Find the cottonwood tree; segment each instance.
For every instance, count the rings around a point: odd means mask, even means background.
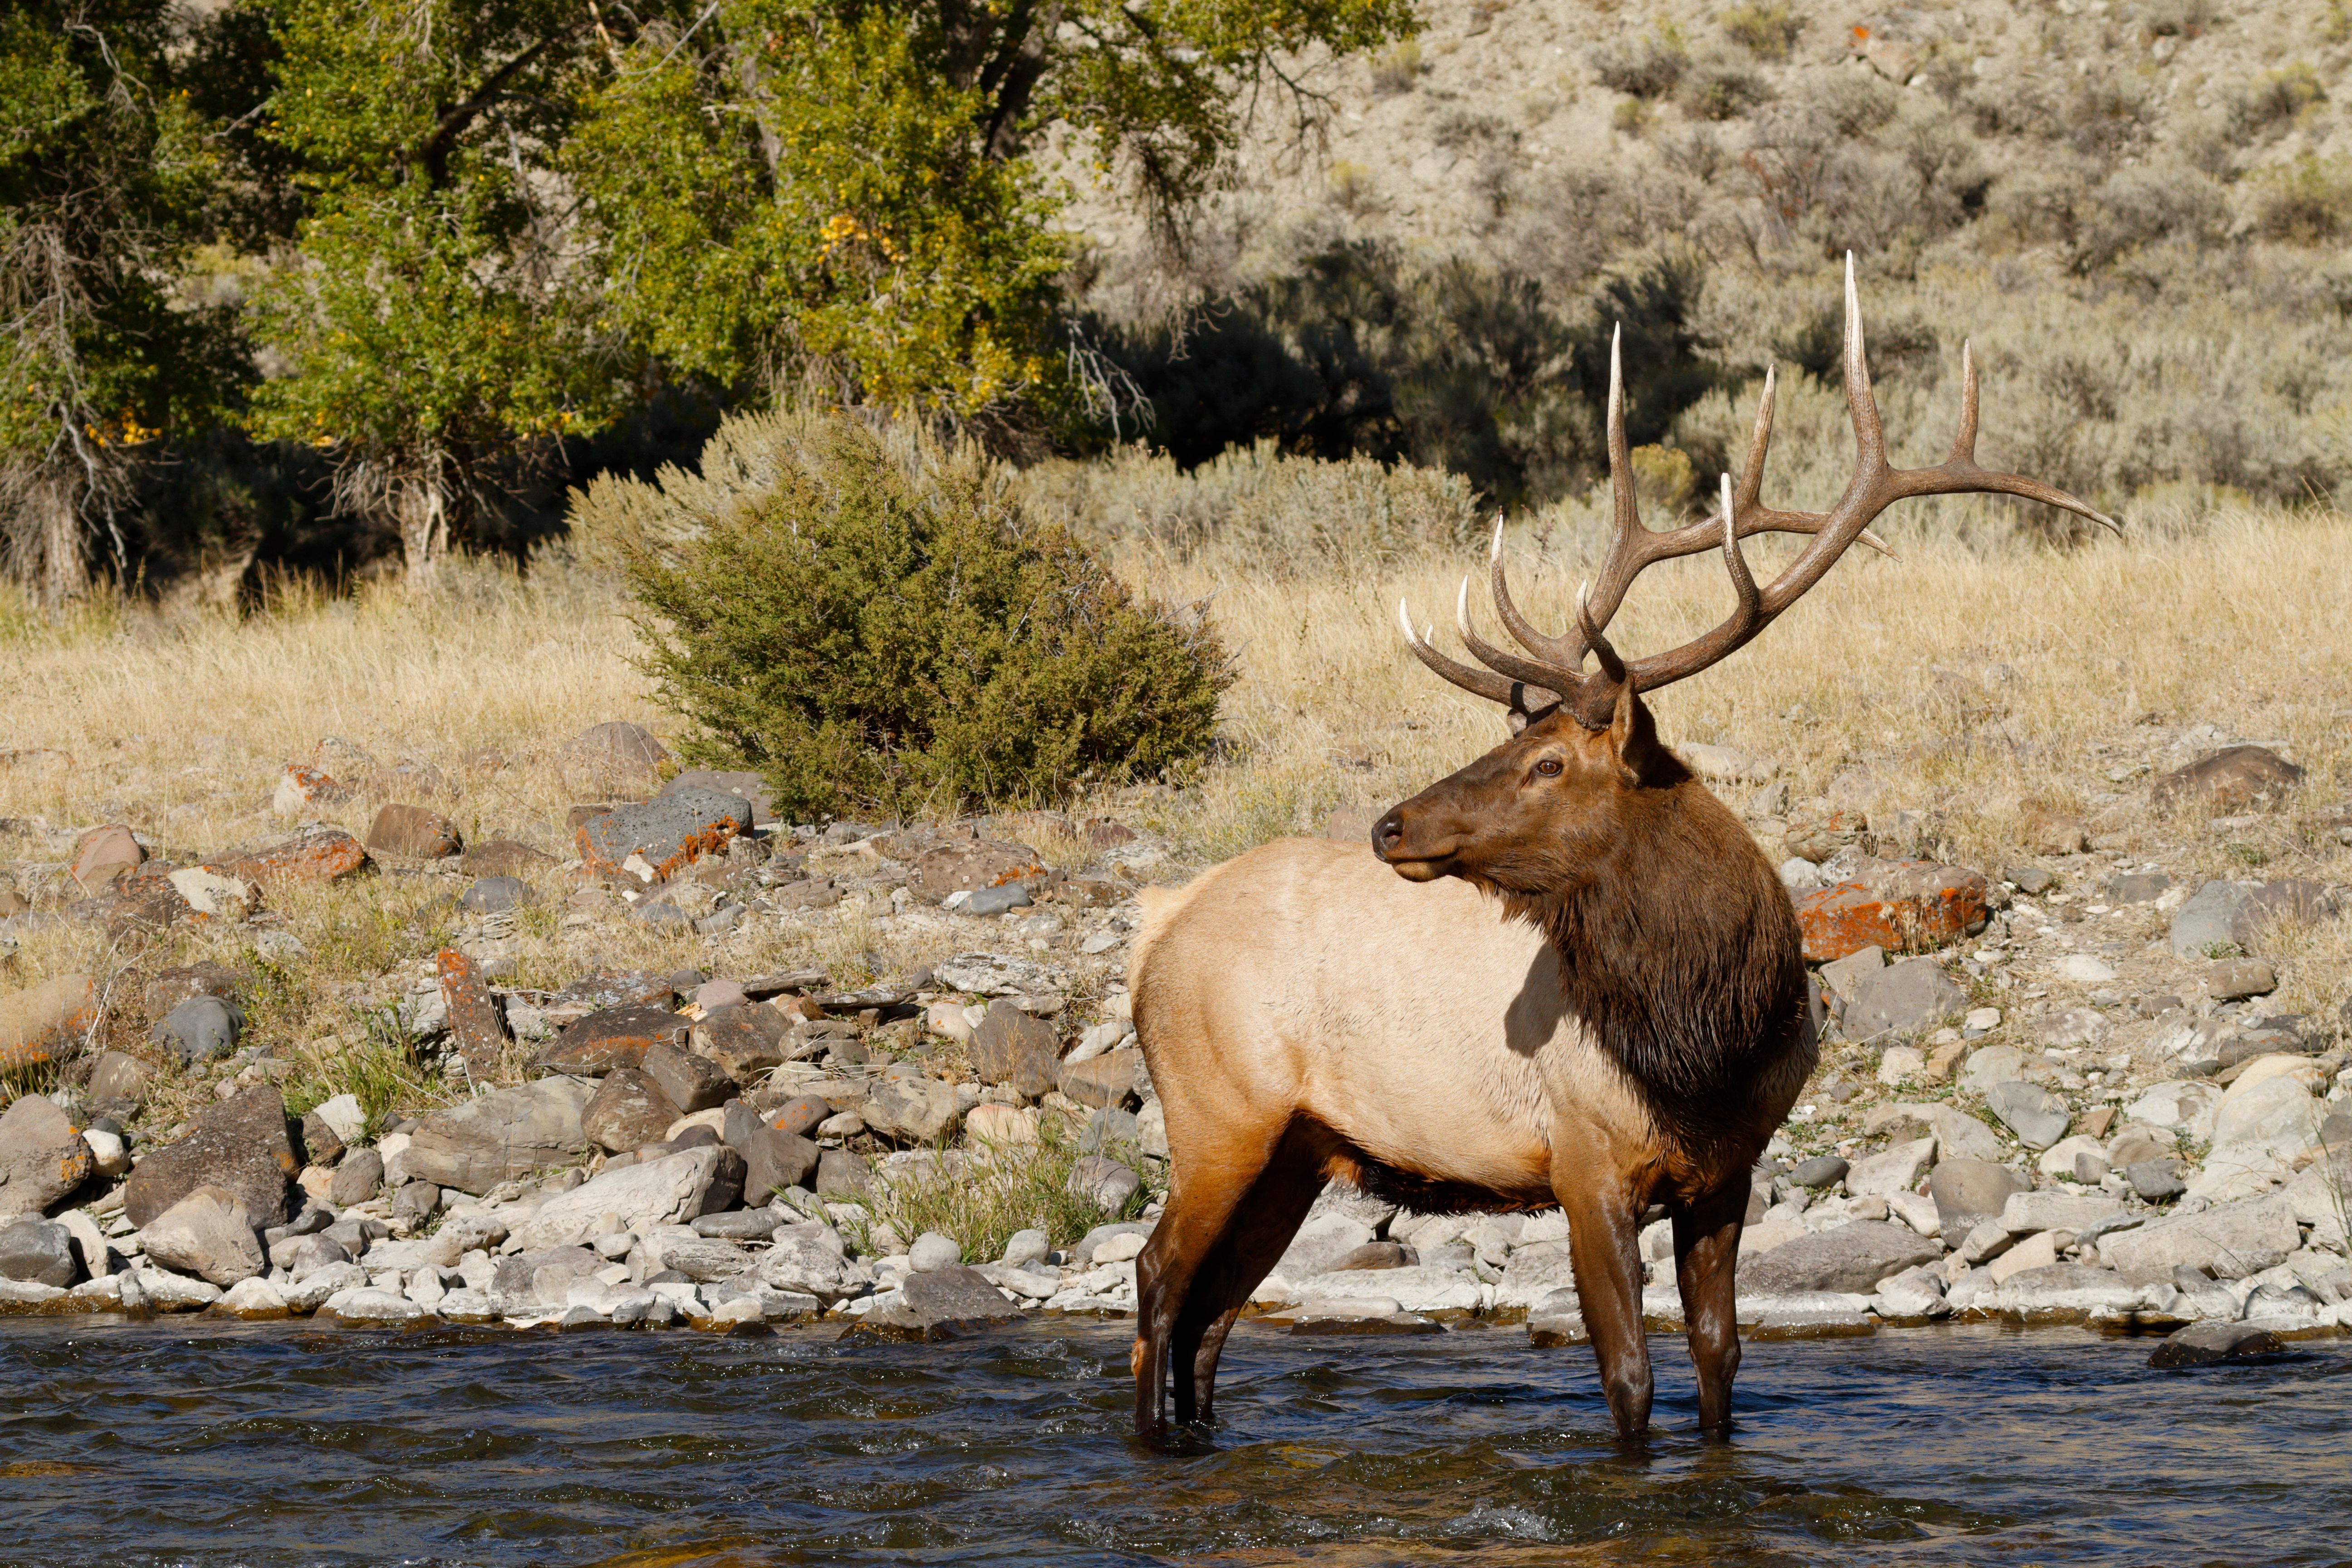
[[[295,156],[306,210],[295,231],[295,251],[255,295],[254,332],[284,366],[255,393],[253,425],[261,436],[311,442],[331,457],[341,504],[396,521],[411,581],[425,578],[517,459],[609,422],[631,391],[602,320],[595,258],[582,250],[567,184],[553,170],[585,91],[606,63],[592,2],[533,0],[268,0],[280,56],[267,135]]]
[[[1054,418],[1087,384],[1056,322],[1068,252],[1054,224],[1068,193],[1039,168],[1040,136],[1057,124],[1066,148],[1121,178],[1167,236],[1217,179],[1253,101],[1268,94],[1291,112],[1315,109],[1291,62],[1312,50],[1361,48],[1411,28],[1410,0],[711,0],[612,35],[614,70],[591,97],[565,161],[604,248],[612,316],[663,363],[729,388],[820,380],[840,396],[985,428]]]
[[[189,104],[173,62],[189,58],[190,40],[171,5],[145,0],[64,4],[35,2],[0,14],[0,523],[7,572],[50,603],[81,593],[92,578],[94,543],[105,542],[119,572],[128,567],[113,518],[163,436],[213,417],[243,375],[226,311],[200,309],[174,296],[169,282],[206,228],[220,170],[210,129]]]

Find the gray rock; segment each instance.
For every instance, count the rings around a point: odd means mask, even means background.
[[[1937,1160],[1972,1160],[1997,1163],[2002,1152],[1999,1138],[1991,1128],[1955,1106],[1937,1102],[1899,1103],[1880,1108],[1865,1119],[1865,1131],[1872,1135],[1883,1134],[1899,1140],[1927,1136],[1935,1138]]]
[[[592,1142],[613,1153],[627,1152],[660,1140],[682,1111],[654,1079],[635,1068],[616,1068],[599,1080],[596,1090],[580,1114],[583,1134]]]
[[[657,1253],[664,1267],[677,1270],[701,1283],[734,1278],[750,1270],[757,1260],[733,1241],[719,1237],[698,1237],[692,1239],[676,1238],[661,1242]]]
[[[909,1266],[915,1273],[924,1273],[961,1264],[963,1249],[953,1239],[937,1232],[926,1232],[916,1238],[908,1252]]]
[[[492,876],[478,879],[458,897],[458,907],[468,912],[479,914],[505,912],[536,902],[537,896],[530,885],[520,878],[509,876]]]
[[[2232,1092],[2215,1110],[2210,1138],[2214,1147],[2285,1138],[2305,1148],[2316,1141],[2326,1104],[2316,1099],[2293,1076],[2281,1075],[2261,1080],[2239,1092]]]
[[[719,1106],[738,1095],[739,1086],[715,1060],[667,1043],[656,1043],[646,1050],[640,1068],[682,1113],[688,1114]]]
[[[2338,911],[2336,899],[2323,884],[2301,879],[2286,879],[2266,881],[2207,881],[2174,915],[2169,937],[2172,952],[2184,957],[2214,956],[2230,947],[2251,951],[2259,942],[2263,927],[2273,920],[2312,921],[2332,917]]]
[[[1973,1159],[1946,1159],[1937,1164],[1930,1179],[1930,1193],[1936,1203],[1944,1235],[1963,1237],[1978,1224],[2000,1218],[2011,1194],[2029,1190],[2029,1184],[2014,1171],[1991,1162]]]
[[[930,1145],[951,1131],[960,1117],[955,1086],[928,1077],[886,1079],[876,1087],[862,1113],[870,1130],[909,1142]]]
[[[1140,1177],[1128,1166],[1100,1155],[1084,1155],[1076,1162],[1066,1184],[1070,1194],[1089,1202],[1105,1213],[1116,1215],[1140,1188]]]
[[[870,1200],[874,1193],[871,1169],[864,1158],[847,1150],[835,1149],[823,1151],[814,1189],[819,1197],[862,1201]]]
[[[1984,1095],[1988,1106],[2027,1148],[2047,1149],[2064,1136],[2072,1118],[2063,1101],[2044,1088],[2020,1080],[1994,1083]]]
[[[1865,1220],[1794,1238],[1763,1254],[1741,1259],[1737,1288],[1741,1295],[1780,1296],[1811,1291],[1870,1292],[1880,1279],[1942,1257],[1942,1246],[1903,1226]]]
[[[1014,1233],[1008,1240],[1001,1263],[1009,1268],[1022,1268],[1043,1261],[1052,1251],[1049,1235],[1042,1229],[1024,1229]]]
[[[1884,949],[1874,945],[1864,947],[1846,956],[1822,964],[1817,973],[1822,988],[1850,1002],[1859,987],[1886,966]]]
[[[412,1176],[478,1196],[501,1184],[582,1163],[589,1149],[581,1117],[596,1090],[593,1082],[555,1076],[492,1093],[427,1117],[414,1132],[403,1165]]]
[[[967,1049],[975,1070],[984,1084],[1010,1086],[1027,1098],[1037,1099],[1057,1086],[1061,1041],[1053,1026],[1005,999],[992,1002]]]
[[[692,1051],[717,1062],[728,1077],[747,1085],[791,1058],[799,1043],[793,1038],[786,1016],[772,1006],[744,1003],[708,1006],[704,1017],[694,1025],[689,1036]],[[700,988],[707,992],[719,982]]]
[[[2305,770],[2267,749],[2257,745],[2236,745],[2221,750],[2158,777],[2151,787],[2151,803],[2161,811],[2187,803],[2222,813],[2238,813],[2257,807],[2278,808],[2304,778]]]
[[[1021,1311],[977,1270],[958,1264],[908,1276],[899,1288],[896,1300],[875,1308],[860,1321],[861,1328],[898,1336],[930,1339],[1018,1317]]]
[[[1142,1064],[1141,1051],[1134,1047],[1122,1047],[1083,1060],[1064,1065],[1058,1080],[1063,1094],[1082,1104],[1098,1108],[1120,1108],[1137,1092],[1139,1070]]]
[[[2168,1369],[2190,1367],[2281,1354],[2285,1346],[2273,1332],[2242,1322],[2208,1321],[2193,1323],[2174,1332],[2157,1347],[2147,1363],[2152,1368]]]
[[[2283,1194],[2273,1194],[2214,1206],[2196,1215],[2175,1215],[2100,1238],[2100,1258],[2132,1283],[2168,1282],[2182,1265],[2226,1279],[2242,1279],[2276,1266],[2299,1247],[2299,1233],[2292,1204]]]
[[[758,773],[747,771],[694,769],[682,771],[665,784],[659,794],[665,795],[689,790],[712,791],[736,795],[751,808],[752,826],[761,826],[775,821],[769,789]]]
[[[246,1022],[242,1008],[234,1002],[212,995],[195,995],[179,1003],[153,1029],[154,1041],[175,1051],[184,1065],[214,1060],[233,1052]]]
[[[1082,1153],[1110,1152],[1114,1153],[1134,1148],[1139,1142],[1139,1124],[1136,1115],[1120,1110],[1106,1109],[1093,1111],[1080,1134],[1079,1147]]]
[[[244,1206],[250,1225],[260,1227],[284,1223],[288,1216],[288,1187],[296,1169],[282,1097],[274,1085],[247,1090],[204,1111],[188,1138],[148,1154],[132,1173],[124,1188],[125,1212],[132,1224],[143,1228],[200,1186],[218,1187],[235,1194]]]
[[[576,837],[583,860],[598,871],[616,870],[634,854],[654,868],[656,879],[667,879],[702,855],[724,852],[728,842],[752,826],[752,808],[740,797],[720,791],[688,789],[659,796],[643,805],[623,806],[583,823]]]
[[[2213,963],[2207,975],[2207,989],[2210,994],[2221,1001],[2241,1000],[2271,994],[2278,988],[2275,972],[2268,962],[2258,959],[2232,959]]]
[[[320,1269],[350,1261],[347,1251],[332,1238],[323,1234],[289,1237],[272,1245],[268,1252],[272,1268],[283,1270],[299,1284]]]
[[[1002,914],[1013,910],[1031,907],[1032,900],[1025,888],[1017,882],[996,887],[981,889],[971,892],[960,907],[958,911],[975,918]]]
[[[2043,868],[2030,867],[2015,867],[2003,871],[2005,879],[2029,896],[2039,896],[2056,885],[2057,878]]]
[[[1843,1026],[1847,1037],[1860,1041],[1883,1035],[1916,1033],[1967,1009],[1968,996],[1932,959],[1914,958],[1860,977],[1846,1007]]]
[[[0,1224],[0,1279],[61,1288],[74,1284],[79,1273],[73,1236],[65,1226],[27,1215]]]
[[[657,1225],[688,1225],[702,1215],[730,1208],[740,1194],[744,1162],[735,1152],[721,1145],[686,1150],[604,1173],[551,1199],[513,1227],[513,1238],[520,1250],[583,1245],[602,1232],[602,1215],[618,1215],[623,1227],[643,1237]]]
[[[337,1208],[348,1208],[373,1198],[382,1190],[384,1175],[384,1164],[379,1152],[373,1147],[350,1150],[338,1167],[330,1192],[330,1200]]]
[[[1530,1243],[1516,1247],[1509,1255],[1496,1287],[1496,1306],[1526,1306],[1532,1311],[1550,1299],[1563,1292],[1573,1296],[1575,1281],[1569,1241],[1562,1240]]]
[[[1826,1188],[1844,1179],[1850,1168],[1847,1162],[1833,1155],[1821,1155],[1806,1161],[1789,1173],[1787,1179],[1791,1185],[1811,1189]]]
[[[2151,902],[2159,897],[2172,886],[2173,880],[2168,875],[2160,872],[2123,874],[2107,879],[2102,885],[2102,892],[2111,903],[2126,905]]]
[[[761,1207],[716,1214],[707,1214],[690,1222],[698,1235],[733,1241],[768,1241],[782,1225],[799,1222],[797,1216],[787,1211],[775,1208]]]
[[[440,1207],[444,1194],[438,1187],[428,1182],[410,1182],[394,1191],[392,1205],[392,1216],[394,1220],[413,1229],[421,1228]]]
[[[764,1201],[774,1194],[807,1183],[819,1167],[824,1152],[809,1139],[772,1127],[761,1126],[746,1135],[738,1146],[745,1161],[744,1194],[748,1201]]]
[[[400,1327],[419,1323],[430,1316],[424,1308],[401,1294],[383,1289],[362,1288],[335,1302],[331,1316],[339,1323],[353,1326]]]
[[[141,1238],[149,1258],[166,1267],[194,1275],[223,1289],[262,1272],[267,1262],[250,1213],[239,1194],[220,1187],[199,1186],[141,1228]]]
[[[94,1100],[121,1100],[142,1103],[153,1073],[150,1065],[141,1058],[118,1050],[108,1050],[100,1053],[95,1059],[87,1090]]]
[[[2043,1231],[2064,1230],[2082,1235],[2121,1217],[2125,1212],[2118,1203],[2103,1194],[2074,1194],[2060,1191],[2020,1191],[2009,1196],[1999,1217],[2000,1225],[2013,1235],[2023,1236]]]
[[[759,1279],[772,1289],[807,1294],[827,1306],[865,1292],[873,1280],[869,1268],[846,1257],[841,1237],[823,1223],[812,1222],[782,1226],[774,1235],[772,1249],[758,1263]]]
[[[90,1149],[61,1109],[42,1094],[19,1095],[0,1116],[0,1217],[43,1213],[82,1184],[95,1168]]]

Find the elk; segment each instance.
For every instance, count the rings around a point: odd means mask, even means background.
[[[1965,349],[1959,431],[1944,463],[1910,470],[1890,466],[1865,363],[1860,308],[1848,257],[1843,375],[1859,457],[1844,491],[1827,513],[1778,511],[1759,500],[1775,400],[1769,371],[1738,484],[1724,475],[1717,514],[1664,532],[1642,525],[1635,506],[1614,345],[1606,419],[1613,530],[1605,557],[1564,636],[1540,633],[1512,603],[1497,530],[1488,563],[1495,611],[1524,653],[1492,647],[1471,626],[1465,577],[1456,616],[1474,668],[1441,653],[1399,605],[1411,651],[1444,679],[1506,708],[1511,738],[1385,814],[1371,829],[1371,848],[1300,837],[1267,843],[1173,889],[1149,889],[1129,965],[1136,1029],[1165,1112],[1173,1178],[1164,1214],[1139,1258],[1135,1415],[1147,1439],[1179,1426],[1212,1420],[1217,1360],[1233,1324],[1331,1178],[1423,1212],[1565,1210],[1576,1287],[1617,1433],[1630,1442],[1646,1431],[1654,1388],[1642,1319],[1638,1226],[1654,1204],[1669,1215],[1704,1433],[1726,1432],[1738,1360],[1734,1278],[1754,1164],[1813,1068],[1816,1053],[1798,924],[1788,891],[1746,830],[1661,741],[1643,695],[1699,673],[1756,637],[1830,570],[1887,506],[1907,497],[1982,491],[2031,498],[2116,529],[2114,521],[2053,486],[1977,465],[1978,384]],[[1641,658],[1622,656],[1604,632],[1637,574],[1657,562],[1719,548],[1737,601],[1727,620],[1685,646]],[[1768,531],[1811,538],[1769,586],[1753,581],[1739,541]]]

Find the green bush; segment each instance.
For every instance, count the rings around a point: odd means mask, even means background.
[[[770,782],[777,810],[792,817],[1019,805],[1065,798],[1082,786],[1180,770],[1207,751],[1229,670],[1220,645],[1202,620],[1138,600],[1065,529],[1025,517],[992,468],[975,455],[883,438],[842,417],[731,419],[706,455],[705,469],[731,468],[716,485],[668,469],[656,484],[604,479],[574,506],[582,533],[614,549],[637,597],[662,698],[702,731],[684,747],[690,761],[755,768]]]

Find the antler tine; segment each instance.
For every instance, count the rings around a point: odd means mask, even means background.
[[[1979,410],[1978,374],[1973,361],[1972,341],[1963,339],[1963,377],[1960,422],[1946,462],[1974,464]]]
[[[1533,712],[1559,701],[1559,695],[1547,688],[1535,687],[1462,664],[1439,652],[1430,640],[1433,626],[1415,632],[1405,599],[1401,598],[1398,606],[1399,622],[1411,648],[1424,666],[1444,679],[1474,694],[1522,712]]]
[[[1549,690],[1573,690],[1582,678],[1573,667],[1563,668],[1546,662],[1527,658],[1487,643],[1478,635],[1471,622],[1467,606],[1471,578],[1465,574],[1458,590],[1456,611],[1458,631],[1468,651],[1490,668],[1507,677]]]
[[[1576,600],[1576,607],[1580,627],[1600,666],[1608,686],[1612,688],[1625,679],[1627,667],[1605,637],[1591,613],[1588,582],[1580,583]]]
[[[1738,601],[1735,620],[1749,627],[1745,636],[1750,636],[1760,626],[1761,596],[1738,546],[1739,532],[1734,522],[1733,480],[1727,472],[1719,477],[1726,563]]]
[[[1761,483],[1770,445],[1777,398],[1777,367],[1769,363],[1749,445],[1737,489],[1737,501],[1732,512],[1741,537],[1767,531],[1817,533],[1829,518],[1829,513],[1783,511],[1763,506],[1760,500]],[[1880,537],[1865,528],[1858,541],[1890,559],[1900,559]]]
[[[1655,539],[1641,522],[1624,421],[1624,396],[1622,366],[1622,321],[1612,331],[1609,387],[1605,414],[1606,439],[1612,504],[1612,535],[1601,569],[1589,619],[1597,626],[1605,627],[1616,612],[1635,576],[1658,557],[1647,548]]]
[[[1588,648],[1574,636],[1552,637],[1537,630],[1518,610],[1509,593],[1503,554],[1504,518],[1498,513],[1490,549],[1490,588],[1496,613],[1507,630],[1528,651],[1539,658],[1573,669],[1580,668]]]
[[[1860,452],[1854,484],[1874,483],[1887,470],[1883,430],[1867,369],[1862,314],[1858,298],[1853,253],[1849,249],[1844,259],[1845,322],[1843,368],[1849,408]]]
[[[1979,385],[1971,344],[1964,340],[1962,404],[1959,426],[1947,460],[1935,468],[1896,474],[1906,495],[1974,492],[2007,493],[2039,501],[2081,515],[2122,537],[2120,523],[2054,487],[2013,473],[1982,468],[1974,455],[1979,412]]]

